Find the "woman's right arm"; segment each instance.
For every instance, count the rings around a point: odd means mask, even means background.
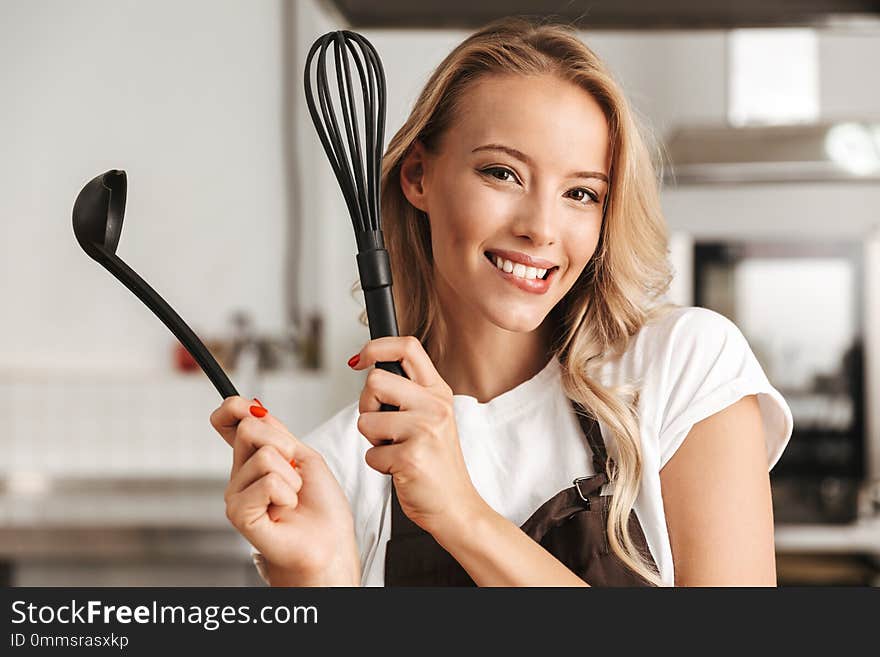
[[[231,523],[261,554],[269,583],[273,586],[360,586],[361,572],[352,513],[345,495],[320,453],[294,437],[279,420],[249,400],[235,395],[226,399],[212,414],[210,420],[213,427],[233,448],[233,462],[230,480],[225,492],[226,512]]]

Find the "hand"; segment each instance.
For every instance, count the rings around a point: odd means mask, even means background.
[[[385,337],[372,340],[360,351],[354,369],[361,370],[380,362],[400,361],[409,379],[375,368],[368,373],[359,403],[358,431],[374,446],[365,453],[366,463],[378,472],[391,475],[402,510],[412,521],[436,537],[446,532],[466,525],[467,519],[485,503],[472,484],[461,450],[454,413],[452,390],[440,376],[419,341],[413,336],[403,337]],[[379,411],[382,403],[398,406],[398,411]]]
[[[320,453],[295,438],[279,420],[267,412],[262,418],[254,417],[250,409],[256,405],[258,415],[265,409],[248,399],[235,395],[226,399],[210,416],[211,425],[233,448],[233,465],[225,496],[227,516],[232,524],[265,558],[269,572],[286,583],[334,582],[355,587],[360,584],[360,560],[356,544],[352,514],[346,497]]]

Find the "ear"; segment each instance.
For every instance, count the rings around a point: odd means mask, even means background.
[[[428,209],[425,180],[425,173],[428,154],[421,141],[417,140],[412,144],[401,165],[400,172],[400,186],[407,200],[416,208],[427,213]]]

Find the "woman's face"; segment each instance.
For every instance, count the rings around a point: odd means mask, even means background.
[[[401,170],[401,185],[410,202],[429,216],[437,288],[444,308],[454,308],[457,316],[483,317],[499,327],[515,332],[534,331],[574,284],[597,247],[602,219],[602,207],[608,192],[609,138],[607,123],[601,108],[590,94],[574,84],[549,75],[536,76],[497,75],[484,77],[468,88],[453,122],[432,153],[416,142]],[[540,278],[543,269],[549,269],[544,281]]]

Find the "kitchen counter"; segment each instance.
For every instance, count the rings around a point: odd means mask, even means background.
[[[829,553],[866,554],[880,558],[880,518],[872,518],[848,524],[831,525],[819,524],[805,524],[777,525],[775,532],[776,552],[811,553],[825,552]]]
[[[219,477],[111,478],[42,477],[31,475],[0,480],[0,526],[106,526],[110,527],[153,526],[183,526],[204,529],[214,529],[228,526],[225,510],[224,493],[228,480]]]
[[[14,481],[6,480],[0,486],[0,559],[66,557],[149,557],[183,555],[217,558],[241,558],[249,553],[249,545],[229,523],[225,515],[224,491],[227,481],[219,479],[152,479],[66,479]]]
[[[216,478],[190,479],[50,479],[32,478],[0,481],[0,562],[7,565],[1,570],[12,585],[105,586],[133,585],[184,586],[226,585],[231,586],[257,585],[261,583],[251,562],[249,543],[227,522],[223,496],[227,480]]]
[[[53,563],[83,564],[140,563],[146,573],[160,564],[215,564],[218,569],[237,567],[250,573],[250,545],[227,521],[223,496],[227,480],[219,478],[69,479],[31,477],[0,480],[0,562],[37,564],[43,573]],[[816,553],[863,554],[880,558],[880,517],[847,525],[777,525],[775,533],[777,553]]]

